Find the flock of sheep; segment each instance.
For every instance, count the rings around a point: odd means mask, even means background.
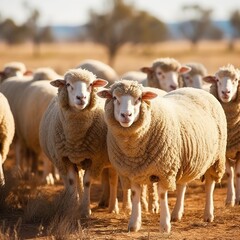
[[[204,221],[212,222],[214,218],[213,192],[216,182],[220,182],[225,172],[228,180],[226,204],[232,206],[240,204],[240,104],[240,70],[230,64],[219,68],[213,76],[207,75],[207,70],[202,64],[194,63],[183,65],[173,58],[158,58],[150,66],[141,68],[141,71],[130,71],[120,76],[109,66],[99,61],[88,59],[61,76],[49,68],[39,68],[32,72],[27,70],[24,64],[19,62],[12,62],[6,65],[0,75],[0,147],[0,184],[4,184],[4,174],[2,165],[6,159],[11,143],[14,142],[16,159],[15,174],[21,175],[25,174],[38,173],[40,165],[43,164],[42,183],[53,184],[61,178],[69,198],[77,199],[81,207],[81,217],[89,217],[91,213],[90,204],[90,188],[93,181],[101,180],[103,191],[99,204],[101,206],[108,206],[110,212],[118,213],[117,186],[120,178],[123,195],[122,210],[130,210],[131,214],[128,226],[128,231],[138,231],[141,227],[141,208],[153,212],[160,212],[160,231],[169,233],[171,229],[171,221],[180,221],[184,212],[184,199],[187,183],[198,178],[205,180],[206,198],[204,214]],[[176,203],[171,215],[168,206],[168,194],[170,190],[176,190]]]

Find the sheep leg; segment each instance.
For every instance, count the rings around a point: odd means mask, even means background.
[[[132,207],[131,200],[131,190],[130,183],[128,179],[122,176],[119,176],[121,184],[123,195],[122,203],[122,207],[123,211],[127,212],[128,211],[130,212]]]
[[[48,186],[49,185],[54,185],[54,179],[52,173],[51,174],[52,165],[51,161],[47,158],[45,154],[43,154],[42,153],[41,158],[43,162],[43,171],[42,182],[46,182]]]
[[[81,217],[86,218],[87,218],[91,215],[90,202],[90,193],[91,181],[90,170],[88,169],[86,169],[84,174],[83,181],[84,188],[82,201],[81,206]]]
[[[205,175],[206,181],[205,179],[205,183],[206,201],[204,215],[204,221],[207,222],[212,222],[214,218],[214,210],[213,195],[215,184],[215,182],[210,174],[207,172]]]
[[[157,189],[157,183],[150,183],[152,184],[148,185],[148,211],[152,213],[159,213],[159,201]]]
[[[236,163],[236,169],[235,167],[236,177],[236,200],[235,204],[238,205],[240,205],[240,159],[238,159]]]
[[[5,181],[3,169],[3,161],[1,153],[0,155],[0,186],[3,186],[5,183]]]
[[[186,184],[177,184],[176,191],[177,194],[176,198],[176,202],[174,208],[172,212],[171,219],[173,221],[180,221],[184,213],[184,200],[186,189]]]
[[[118,177],[118,175],[115,169],[111,168],[109,168],[109,174],[110,192],[109,203],[109,207],[108,211],[111,213],[119,213],[118,203],[117,196]]]
[[[228,158],[226,161],[226,167],[227,183],[227,192],[226,205],[229,206],[234,206],[235,202],[235,196],[234,179],[234,167],[233,165],[229,163]]]
[[[158,193],[160,201],[160,231],[166,233],[170,233],[171,230],[170,215],[168,204],[168,192],[158,184]]]
[[[109,169],[108,168],[104,168],[106,169],[103,169],[101,176],[102,195],[100,200],[98,204],[98,206],[104,208],[108,206],[109,206],[110,189],[109,182],[109,171],[108,173]]]
[[[133,232],[137,232],[141,227],[141,204],[140,200],[141,192],[141,186],[138,184],[131,183],[132,199],[132,210],[130,220],[128,226],[128,231]]]
[[[148,189],[148,185],[144,184],[145,185],[142,185],[141,200],[141,202],[142,210],[147,212],[148,210],[148,204],[147,197]]]

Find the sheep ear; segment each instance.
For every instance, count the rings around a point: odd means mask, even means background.
[[[142,95],[142,100],[151,100],[159,96],[158,95],[158,94],[155,93],[150,91],[146,91],[148,92],[143,92]]]
[[[55,87],[61,87],[65,86],[66,82],[67,81],[60,79],[56,79],[58,80],[51,81],[50,84]]]
[[[24,76],[30,76],[34,73],[30,70],[28,70],[24,72]]]
[[[203,76],[203,81],[207,82],[208,83],[216,83],[217,82],[217,78],[214,76],[209,76],[211,75],[204,77]]]
[[[0,74],[0,79],[5,79],[7,76],[4,71],[1,71]]]
[[[101,79],[97,79],[93,81],[93,83],[92,87],[103,87],[107,85],[108,83],[108,81]]]
[[[191,72],[191,67],[187,66],[181,66],[179,70],[178,71],[180,74],[184,74],[189,72],[190,70]]]
[[[148,74],[153,73],[153,69],[150,67],[142,67],[140,70],[143,72]]]
[[[112,95],[110,91],[108,90],[104,90],[97,92],[97,95],[102,98],[112,99]]]

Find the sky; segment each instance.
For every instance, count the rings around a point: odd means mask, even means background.
[[[3,18],[11,18],[18,24],[24,23],[29,13],[26,9],[26,4],[39,10],[40,14],[39,24],[42,26],[51,25],[79,25],[87,23],[90,9],[100,12],[107,8],[109,0],[0,0],[0,16]],[[183,5],[187,5],[198,4],[207,9],[213,9],[212,19],[217,20],[228,20],[230,15],[235,10],[240,10],[240,0],[125,0],[126,3],[132,3],[138,9],[147,11],[161,20],[165,22],[177,22],[185,19],[186,16],[181,9]]]

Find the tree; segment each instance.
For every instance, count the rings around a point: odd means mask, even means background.
[[[90,20],[87,26],[87,31],[90,38],[94,41],[103,45],[107,48],[109,57],[109,64],[112,66],[117,53],[124,44],[128,42],[134,43],[145,42],[152,42],[161,41],[167,38],[168,32],[165,24],[156,18],[143,11],[138,11],[131,5],[126,5],[123,0],[114,0],[109,2],[110,6],[111,6],[109,10],[102,14],[99,14],[93,11],[90,11]]]
[[[186,38],[190,40],[194,47],[195,46],[196,46],[199,41],[204,38],[209,39],[220,39],[224,36],[221,30],[212,24],[211,18],[212,10],[210,9],[205,9],[201,7],[198,5],[186,5],[188,6],[183,6],[183,11],[188,11],[192,13],[192,16],[188,21],[184,22],[180,25],[180,29],[183,34]]]
[[[232,37],[229,45],[229,49],[232,50],[234,49],[234,40],[239,37],[240,37],[240,11],[238,10],[237,10],[233,12],[230,17],[230,23],[232,27],[233,31],[232,32]]]

